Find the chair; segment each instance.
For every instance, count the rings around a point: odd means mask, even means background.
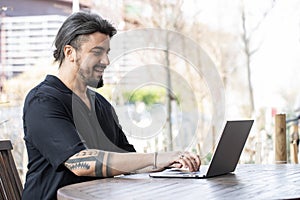
[[[21,198],[23,187],[16,167],[11,151],[13,149],[12,144],[10,140],[0,140],[0,199],[7,200],[21,200]]]

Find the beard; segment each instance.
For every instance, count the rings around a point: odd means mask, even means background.
[[[100,77],[100,79],[92,78],[94,77],[90,77],[86,74],[91,74],[91,72],[86,72],[83,68],[79,67],[79,69],[78,73],[81,78],[86,84],[86,85],[97,89],[103,87],[104,85],[103,76]],[[81,62],[81,58],[79,55],[76,60],[76,64],[79,66],[83,65],[82,64]],[[95,67],[99,67],[99,66],[105,69],[107,67],[105,66],[95,65],[92,69],[93,71]]]
[[[78,72],[82,80],[84,80],[84,81],[86,85],[97,89],[103,87],[104,85],[103,77],[101,76],[99,80],[94,78],[90,78],[86,76],[85,77],[84,71],[80,69],[79,72]]]
[[[88,87],[89,86],[97,89],[103,87],[104,85],[103,77],[101,76],[102,77],[98,80],[90,78],[91,79],[86,79],[86,83]]]
[[[99,79],[98,83],[96,87],[97,89],[103,87],[104,85],[103,77],[101,75],[100,81]]]

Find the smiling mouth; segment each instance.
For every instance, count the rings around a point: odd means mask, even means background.
[[[103,66],[97,65],[95,66],[94,67],[94,71],[100,73],[104,73],[104,71],[106,67],[107,66]]]
[[[105,69],[105,67],[96,66],[95,68],[94,66],[94,70],[95,72],[103,74]]]
[[[104,69],[95,68],[94,71],[101,73],[105,72],[104,71]]]

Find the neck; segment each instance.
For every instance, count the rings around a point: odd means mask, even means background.
[[[82,82],[78,76],[78,72],[75,67],[71,66],[64,66],[62,65],[59,69],[57,75],[58,78],[70,89],[76,94],[79,96],[81,96],[86,95],[87,87],[87,85]]]
[[[63,65],[59,68],[58,72],[57,77],[70,89],[78,96],[80,97],[82,101],[86,104],[89,109],[91,109],[91,105],[88,97],[86,91],[87,93],[87,85],[82,82],[78,76],[78,72],[74,66],[63,66]]]

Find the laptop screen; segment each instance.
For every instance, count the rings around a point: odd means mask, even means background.
[[[242,151],[251,129],[254,120],[242,120],[238,121],[227,121],[220,138],[218,144],[211,161],[206,175],[207,177],[225,174],[234,171],[236,167],[240,157]]]

